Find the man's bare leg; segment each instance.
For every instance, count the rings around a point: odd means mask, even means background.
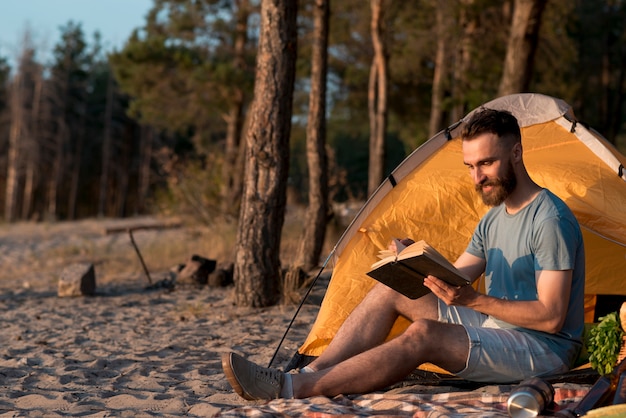
[[[377,284],[372,289],[348,317],[339,329],[336,335],[322,354],[308,366],[314,370],[323,370],[383,343],[397,318],[401,315],[412,321],[420,319],[429,319],[436,320],[438,316],[437,300],[432,293],[416,300],[412,300],[381,284]]]
[[[299,398],[321,395],[333,397],[340,394],[369,392],[383,388],[399,381],[413,371],[416,367],[425,362],[432,362],[452,372],[461,371],[465,366],[469,348],[469,341],[465,330],[461,325],[445,324],[430,320],[417,320],[399,337],[349,358],[335,365],[317,372],[292,375],[294,397]]]

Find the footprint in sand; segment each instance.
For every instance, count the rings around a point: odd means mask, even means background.
[[[187,408],[181,399],[173,397],[167,397],[164,395],[160,395],[157,397],[134,396],[129,394],[122,394],[111,397],[105,401],[105,404],[108,409],[120,411],[128,410],[135,411],[139,410],[148,411],[158,411],[166,414],[168,413],[173,414],[180,413]]]
[[[63,399],[63,394],[59,392],[57,396],[53,395],[46,396],[39,394],[28,394],[15,399],[15,405],[19,410],[28,411],[53,411],[51,410],[60,411],[67,411],[71,407],[70,403]]]

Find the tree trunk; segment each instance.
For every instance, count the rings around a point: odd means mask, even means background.
[[[84,100],[81,105],[83,108],[79,116],[76,143],[76,149],[73,158],[73,167],[72,165],[70,188],[68,203],[68,213],[67,220],[73,220],[76,218],[76,214],[78,198],[83,149],[86,129],[86,103]]]
[[[140,164],[139,171],[138,191],[137,214],[142,214],[146,212],[146,203],[148,195],[150,183],[150,165],[152,157],[152,148],[154,132],[153,127],[142,125],[141,128]]]
[[[57,129],[55,133],[54,153],[51,177],[48,186],[48,203],[47,220],[54,221],[59,220],[59,200],[61,195],[61,189],[64,185],[65,169],[67,163],[66,148],[70,146],[70,142],[72,133],[71,121],[68,116],[68,108],[71,104],[70,83],[69,63],[71,58],[69,54],[65,52],[64,57],[64,70],[60,72],[56,76],[55,82],[58,83],[53,98],[57,105],[55,115]]]
[[[370,127],[368,182],[368,196],[371,196],[383,180],[385,156],[385,137],[387,118],[387,54],[384,39],[385,35],[384,20],[384,0],[371,0],[371,33],[374,52],[369,79],[368,96]]]
[[[254,92],[250,123],[246,136],[247,148],[247,160],[243,193],[238,228],[234,270],[235,292],[235,303],[240,306],[257,307],[269,306],[279,300],[279,284],[281,273],[279,254],[286,202],[286,191],[289,160],[289,138],[291,126],[292,102],[294,84],[297,40],[297,0],[261,0],[260,29]]]
[[[7,173],[5,195],[5,200],[4,217],[6,222],[14,222],[17,212],[17,203],[19,172],[20,144],[22,137],[25,109],[23,107],[23,75],[19,70],[13,81],[11,92],[10,107],[11,105],[11,122],[9,134],[9,144],[7,160]]]
[[[109,73],[108,77],[105,109],[104,122],[104,135],[102,149],[101,171],[99,188],[98,217],[102,217],[105,215],[108,192],[107,189],[109,180],[110,166],[110,158],[112,143],[112,118],[114,94],[114,87],[113,74]]]
[[[225,159],[222,174],[223,179],[222,194],[222,213],[227,214],[235,213],[241,193],[242,185],[241,176],[236,176],[238,154],[243,122],[244,92],[242,88],[235,88],[227,119],[227,128],[225,152]],[[238,0],[237,17],[235,33],[233,66],[236,72],[243,72],[245,65],[245,47],[247,42],[248,20],[250,12],[250,5],[248,0]]]
[[[245,175],[245,170],[247,159],[247,140],[243,140],[239,142],[238,150],[238,154],[235,161],[233,180],[233,184],[238,186],[233,187],[230,198],[231,198],[233,202],[240,202],[243,192],[243,187]],[[242,132],[248,132],[250,121],[250,115],[249,113],[244,116]]]
[[[121,218],[126,217],[126,209],[129,185],[129,173],[132,159],[131,150],[131,145],[127,140],[121,143],[120,154],[117,162],[115,171],[116,175],[115,182],[116,183],[114,199],[114,208],[115,206],[114,216]]]
[[[444,86],[446,70],[446,58],[447,54],[450,24],[448,2],[435,2],[436,16],[436,24],[437,46],[435,58],[435,66],[434,68],[430,118],[429,123],[429,137],[433,136],[442,129],[443,113],[443,106]]]
[[[514,9],[503,72],[499,88],[500,96],[528,91],[534,65],[534,59],[537,47],[541,19],[547,0],[515,0]]]
[[[454,103],[451,114],[451,122],[455,122],[462,118],[467,112],[467,105],[465,97],[468,92],[467,74],[470,67],[474,33],[476,29],[476,22],[473,16],[469,12],[474,3],[474,0],[460,0],[460,7],[459,25],[461,28],[460,38],[457,43],[457,49],[455,54],[455,58],[453,75],[452,98]]]
[[[329,4],[329,0],[316,0],[314,6],[314,27],[311,72],[311,87],[309,99],[309,109],[307,129],[307,156],[309,189],[308,194],[308,206],[303,237],[300,243],[296,264],[303,267],[306,272],[318,265],[324,242],[329,210],[328,199],[328,166],[325,148],[326,144],[326,87]]]
[[[43,74],[37,73],[34,82],[35,82],[33,102],[33,107],[30,118],[30,126],[27,156],[23,197],[22,200],[22,219],[26,220],[30,218],[33,204],[33,196],[36,182],[38,177],[37,172],[39,161],[39,143],[37,139],[42,133],[40,128],[40,124],[42,109]]]
[[[67,134],[68,128],[66,122],[61,115],[58,119],[58,131],[55,137],[55,149],[52,173],[48,185],[48,197],[47,220],[53,221],[58,219],[58,196],[62,183],[65,160],[64,150],[67,139]]]

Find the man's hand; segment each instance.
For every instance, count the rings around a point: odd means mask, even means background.
[[[430,289],[438,298],[448,305],[455,305],[464,306],[514,325],[535,330],[554,334],[561,330],[566,317],[569,298],[571,290],[572,270],[556,271],[545,271],[536,271],[537,290],[538,300],[506,300],[497,298],[479,293],[470,285],[460,287],[452,286],[433,276],[427,276],[424,280],[424,285]]]
[[[466,306],[470,306],[472,302],[476,299],[478,293],[471,285],[459,286],[454,286],[429,274],[424,280],[424,285],[428,288],[440,299],[449,306],[453,305]]]

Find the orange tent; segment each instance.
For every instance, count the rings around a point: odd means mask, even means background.
[[[454,260],[463,252],[479,219],[487,210],[475,192],[466,168],[462,163],[460,131],[471,112],[465,118],[427,141],[403,161],[380,186],[362,208],[333,249],[333,273],[317,318],[306,340],[290,364],[300,364],[300,359],[321,354],[345,319],[375,282],[365,275],[372,263],[377,260],[377,252],[386,247],[391,238],[408,236],[430,242],[449,259]],[[538,94],[520,94],[503,97],[487,103],[481,107],[507,110],[517,117],[521,127],[525,163],[533,179],[562,198],[574,212],[582,227],[586,250],[586,321],[592,323],[596,295],[626,295],[626,158],[600,135],[577,121],[570,106],[561,100]],[[403,331],[408,323],[399,319],[389,337]]]

